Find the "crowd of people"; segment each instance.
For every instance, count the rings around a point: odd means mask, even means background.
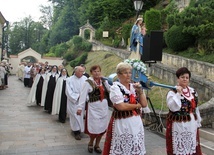
[[[81,133],[89,134],[89,140],[87,149],[90,154],[94,152],[105,155],[146,155],[144,128],[142,118],[143,109],[148,106],[146,95],[140,83],[132,81],[132,67],[130,63],[126,62],[119,63],[116,67],[116,72],[118,80],[113,82],[113,85],[110,85],[106,78],[102,77],[101,66],[97,65],[90,66],[90,75],[86,73],[86,69],[84,65],[76,66],[71,76],[68,75],[68,72],[64,66],[49,65],[48,62],[43,64],[20,64],[17,74],[18,78],[24,82],[24,86],[31,88],[27,101],[30,105],[35,104],[44,107],[44,110],[53,115],[58,115],[58,122],[65,123],[68,116],[72,135],[78,140],[81,140]],[[198,109],[198,95],[194,88],[189,86],[191,74],[187,67],[183,67],[178,69],[176,73],[177,81],[176,89],[168,92],[166,99],[169,112],[167,116],[166,137],[166,152],[170,155],[202,155],[200,144],[198,128],[201,126],[201,120],[200,113]],[[131,46],[133,60],[134,59],[140,60],[139,54],[142,54],[143,36],[146,32],[145,26],[142,23],[142,18],[138,18],[135,23],[132,29]],[[106,135],[103,149],[100,146],[100,142],[104,134]],[[109,105],[113,108],[112,114],[109,118]],[[2,72],[2,65],[0,65],[0,71]]]
[[[132,66],[126,62],[121,62],[116,67],[116,71],[118,80],[109,85],[108,81],[102,75],[101,70],[101,66],[97,65],[90,66],[90,75],[86,73],[86,69],[84,65],[76,66],[72,75],[68,76],[68,71],[63,67],[54,65],[43,68],[41,66],[34,77],[29,95],[27,100],[29,104],[33,104],[44,107],[44,110],[53,115],[58,115],[58,122],[65,123],[68,116],[72,135],[77,140],[81,140],[82,132],[89,135],[88,149],[89,154],[94,152],[105,155],[122,155],[127,154],[146,155],[144,128],[142,118],[143,109],[148,105],[145,93],[140,84],[133,82],[131,78],[132,72]],[[166,146],[166,150],[168,154],[176,154],[201,155],[199,136],[198,129],[200,126],[201,119],[197,104],[198,106],[197,92],[189,86],[189,82],[191,74],[187,68],[183,67],[177,70],[176,75],[178,82],[175,90],[170,90],[167,95],[167,104],[169,108],[169,113],[167,117]],[[109,118],[108,98],[109,97],[113,105],[112,115]],[[106,133],[104,147],[100,148],[100,141]],[[24,73],[30,74],[31,70],[27,64]],[[184,137],[187,141],[182,141]]]
[[[7,60],[2,60],[0,63],[0,90],[2,90],[6,88],[8,88],[8,77],[10,74],[11,69],[14,69],[10,66],[12,65],[8,63]]]

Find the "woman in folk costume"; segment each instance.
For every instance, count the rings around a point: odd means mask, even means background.
[[[198,95],[196,91],[191,87],[188,86],[189,84],[190,79],[191,75],[190,71],[185,67],[182,67],[176,71],[176,75],[178,84],[176,87],[176,90],[172,90],[168,92],[167,97],[167,105],[169,109],[169,112],[167,118],[166,140],[167,154],[170,155],[202,155],[199,138],[199,131],[198,129],[201,125],[201,119],[198,107],[197,108],[198,102]]]
[[[132,67],[129,63],[122,62],[117,65],[116,70],[119,81],[118,82],[114,82],[110,89],[110,98],[113,104],[114,109],[113,110],[106,135],[106,139],[104,145],[103,155],[142,155],[146,154],[144,138],[145,138],[144,134],[144,130],[143,123],[141,117],[141,107],[147,107],[147,102],[145,94],[142,89],[140,83],[131,83]]]
[[[65,93],[66,87],[66,80],[69,76],[67,71],[64,67],[63,69],[61,69],[59,78],[57,80],[56,87],[54,93],[53,103],[52,108],[52,115],[54,115],[58,114],[58,118],[60,122],[65,123],[67,114],[67,97]]]
[[[131,31],[130,42],[130,49],[131,53],[129,57],[131,59],[135,59],[140,60],[141,58],[140,51],[139,53],[140,48],[140,44],[141,30],[141,25],[143,21],[143,18],[138,18],[133,26]]]
[[[56,82],[59,76],[58,71],[58,67],[55,65],[54,65],[49,73],[48,72],[44,81],[42,93],[42,99],[41,106],[44,106],[44,109],[48,111],[48,113],[51,113],[52,112],[52,108],[53,96],[56,84]]]
[[[79,115],[83,115],[85,113],[82,110],[88,98],[88,101],[86,109],[85,129],[85,133],[89,135],[90,136],[90,140],[88,144],[88,152],[92,153],[94,149],[95,153],[101,153],[102,151],[100,148],[100,141],[107,128],[109,119],[108,118],[108,103],[106,98],[108,94],[107,94],[109,90],[109,86],[107,81],[102,79],[101,76],[101,68],[99,65],[95,65],[91,67],[90,72],[92,76],[87,80],[86,81],[83,87],[83,90],[80,97],[79,101],[77,114]],[[95,140],[95,145],[94,143]]]
[[[43,83],[46,76],[45,71],[47,71],[43,68],[41,68],[36,76],[33,84],[28,97],[27,102],[29,104],[31,104],[35,102],[35,100],[37,105],[41,105],[41,101],[42,91]]]

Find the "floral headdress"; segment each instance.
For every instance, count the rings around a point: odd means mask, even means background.
[[[126,59],[123,61],[131,65],[134,69],[143,73],[146,74],[147,69],[145,64],[141,61],[136,59]]]

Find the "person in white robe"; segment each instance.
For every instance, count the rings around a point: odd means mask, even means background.
[[[110,87],[106,79],[105,81],[101,76],[101,68],[99,65],[95,65],[90,68],[90,72],[91,76],[84,85],[79,101],[78,110],[78,114],[83,116],[82,109],[85,105],[86,100],[87,101],[85,125],[85,133],[89,135],[90,139],[88,145],[88,152],[92,154],[93,150],[97,153],[101,153],[102,151],[100,148],[100,141],[107,128],[109,119],[108,114],[109,114],[107,97],[109,90]],[[94,143],[95,140],[95,145]]]
[[[24,73],[24,69],[25,67],[23,63],[20,63],[17,70],[16,76],[17,76],[19,80],[23,81]]]
[[[114,82],[110,89],[110,98],[112,102],[114,107],[106,135],[106,139],[104,144],[103,155],[129,155],[133,154],[138,155],[146,155],[145,144],[145,140],[143,123],[141,117],[141,113],[142,109],[148,105],[147,100],[140,83],[131,83],[132,67],[129,63],[121,62],[116,67],[117,74],[119,81]]]
[[[56,87],[54,93],[53,103],[52,108],[52,115],[58,115],[58,118],[60,122],[65,123],[66,119],[67,111],[67,97],[65,93],[66,87],[66,81],[69,77],[67,70],[64,68],[60,70],[60,75],[58,79],[57,80]]]
[[[167,95],[167,100],[166,98],[168,109],[169,107],[169,112],[167,117],[166,140],[166,144],[167,154],[180,155],[202,155],[200,144],[199,131],[199,127],[201,127],[201,118],[200,113],[198,107],[198,96],[197,92],[193,88],[189,86],[191,76],[191,72],[185,67],[181,67],[176,71],[177,83],[176,90],[170,90]]]
[[[26,67],[25,65],[24,72],[24,85],[25,87],[29,87],[30,77],[30,72],[32,65],[31,67],[31,63],[28,63]]]
[[[32,86],[29,94],[27,100],[27,104],[30,106],[35,104],[35,101],[37,105],[40,105],[41,103],[41,99],[42,91],[40,90],[38,90],[38,83],[39,85],[41,80],[42,83],[41,84],[43,84],[43,82],[46,76],[45,71],[45,69],[43,68],[41,68],[35,78],[34,82]],[[35,95],[39,93],[40,93],[40,95]],[[37,96],[40,96],[38,100]],[[42,85],[40,86],[42,89]]]
[[[84,131],[84,126],[83,115],[77,115],[77,107],[82,89],[84,83],[87,78],[88,77],[83,76],[83,74],[85,71],[84,67],[78,66],[74,68],[74,75],[73,75],[67,79],[66,84],[67,105],[67,111],[69,116],[70,126],[72,131],[74,135],[76,140],[81,140],[81,138],[80,133]],[[86,107],[83,107],[83,111],[85,108]]]

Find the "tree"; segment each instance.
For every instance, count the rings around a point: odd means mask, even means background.
[[[174,16],[175,25],[182,25],[183,27],[183,31],[181,32],[186,33],[192,35],[196,38],[196,44],[198,48],[198,50],[205,51],[202,53],[214,53],[214,27],[214,21],[213,23],[214,15],[214,5],[213,1],[211,1],[204,3],[201,0],[200,4],[199,2],[196,3],[196,7],[190,7],[186,8],[183,12],[176,14],[175,18]]]
[[[53,21],[53,7],[51,6],[45,6],[41,5],[40,8],[40,12],[43,14],[40,18],[41,22],[45,28],[50,29],[52,25]]]
[[[145,20],[147,31],[147,33],[149,33],[153,30],[161,30],[161,25],[162,27],[161,20],[161,14],[159,10],[151,9],[150,10],[145,12]]]
[[[42,51],[40,44],[42,37],[45,33],[47,30],[43,27],[41,23],[37,22],[34,22],[31,17],[30,15],[29,17],[25,17],[24,19],[19,22],[16,22],[11,26],[9,34],[9,45],[11,53],[12,54],[16,54],[20,52],[29,48],[32,48],[37,51],[40,52]]]

